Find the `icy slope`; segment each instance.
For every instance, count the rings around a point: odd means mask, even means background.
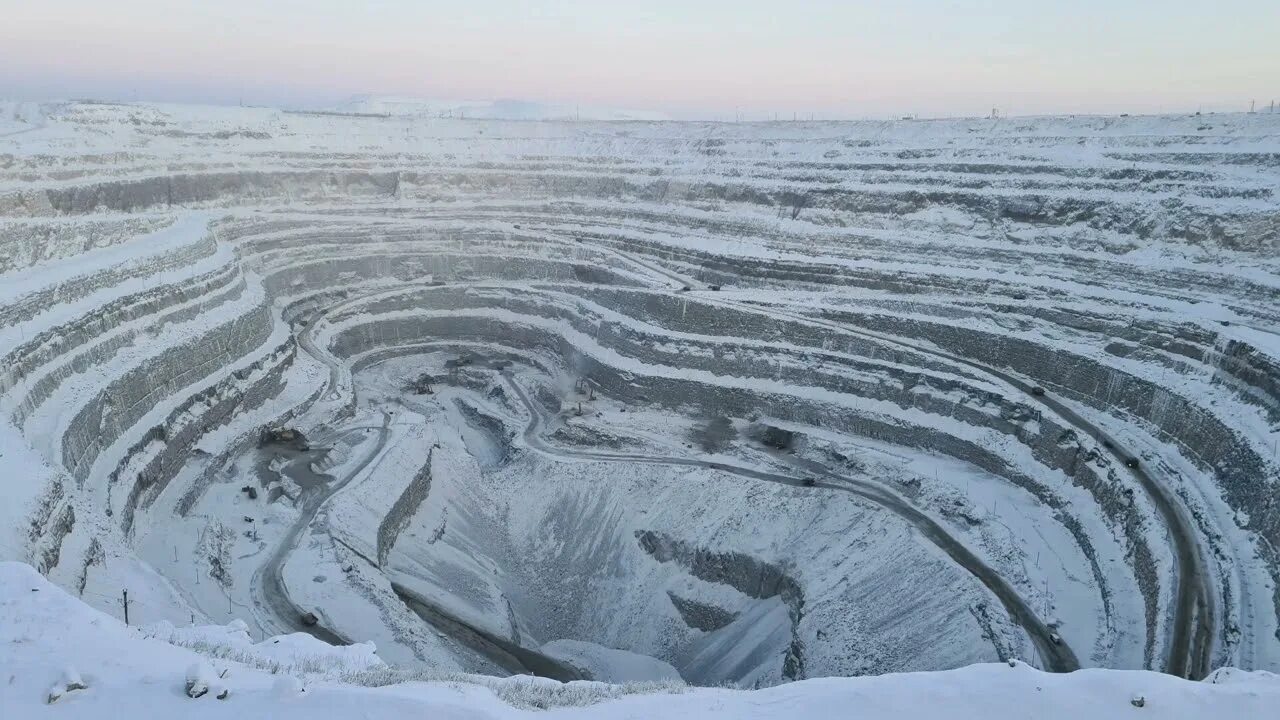
[[[937,717],[996,719],[1032,716],[1039,718],[1132,718],[1137,713],[1154,713],[1162,718],[1265,718],[1280,701],[1280,679],[1268,673],[1219,672],[1211,682],[1192,682],[1150,672],[1086,671],[1061,677],[1042,673],[1021,663],[982,665],[947,672],[805,681],[767,690],[743,691],[634,686],[628,689],[583,681],[566,685],[530,678],[490,679],[460,676],[445,681],[407,682],[374,688],[354,683],[384,684],[377,667],[349,652],[292,637],[272,638],[253,646],[237,639],[237,629],[210,627],[181,634],[163,627],[136,629],[91,609],[19,563],[0,563],[0,677],[0,705],[9,717],[38,717],[52,710],[67,718],[157,717],[224,717],[228,712],[248,717],[297,718],[397,718],[420,716],[474,719],[532,717],[598,718],[649,717],[717,718],[848,717],[851,712],[866,718]],[[209,691],[198,698],[188,698],[189,677]],[[85,687],[68,691],[69,681]]]

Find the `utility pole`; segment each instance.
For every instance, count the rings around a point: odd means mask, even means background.
[[[124,615],[124,622],[129,626],[129,603],[127,589],[123,590],[123,600],[122,600]]]

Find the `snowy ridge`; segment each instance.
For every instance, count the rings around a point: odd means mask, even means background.
[[[1275,440],[1280,438],[1279,123],[1266,116],[733,124],[548,122],[299,114],[271,110],[73,103],[0,112],[31,131],[0,138],[0,411],[0,451],[30,478],[5,490],[3,552],[115,615],[125,588],[146,622],[243,621],[254,638],[303,632],[329,643],[372,641],[383,661],[446,672],[644,679],[675,672],[692,684],[766,686],[808,678],[943,669],[1019,657],[1042,669],[1147,668],[1200,679],[1219,666],[1280,670],[1280,518]]]

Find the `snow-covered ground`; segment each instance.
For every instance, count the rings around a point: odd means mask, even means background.
[[[1219,667],[1280,670],[1280,508],[1276,444],[1280,434],[1280,170],[1280,118],[1261,115],[744,124],[634,122],[558,121],[565,111],[497,105],[448,116],[450,107],[374,98],[333,113],[130,104],[0,104],[0,461],[12,474],[0,493],[0,559],[21,560],[97,609],[119,617],[125,589],[135,624],[244,626],[235,653],[284,634],[366,648],[401,672],[511,674],[760,687],[819,677],[938,670],[1019,658],[1040,669],[1147,668],[1200,679]],[[1008,670],[984,665],[944,678]]]
[[[54,712],[66,718],[203,717],[340,718],[448,717],[462,720],[531,717],[598,718],[669,717],[704,718],[850,717],[879,718],[925,717],[982,718],[1131,718],[1146,712],[1168,719],[1221,717],[1264,718],[1280,703],[1280,677],[1267,673],[1219,672],[1205,682],[1191,682],[1152,672],[1095,670],[1063,675],[1046,674],[1021,663],[977,665],[953,671],[859,678],[808,680],[764,690],[690,689],[668,682],[622,686],[580,681],[566,684],[532,677],[502,679],[443,674],[386,685],[395,677],[365,647],[333,648],[304,635],[280,636],[252,644],[238,624],[177,630],[163,624],[132,628],[83,604],[20,563],[0,563],[0,698],[6,718],[35,718]]]

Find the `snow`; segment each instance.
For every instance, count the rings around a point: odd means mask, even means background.
[[[420,716],[466,720],[505,720],[531,716],[616,719],[639,717],[736,718],[749,720],[781,717],[894,719],[939,716],[993,720],[1033,717],[1053,720],[1086,717],[1107,720],[1137,717],[1132,701],[1141,696],[1145,711],[1163,719],[1264,718],[1280,703],[1280,676],[1223,669],[1204,682],[1190,682],[1151,672],[1090,670],[1064,675],[1048,675],[1020,663],[979,665],[952,671],[860,678],[809,680],[757,691],[709,689],[667,690],[637,686],[632,694],[614,695],[598,683],[574,682],[557,691],[532,679],[417,681],[368,688],[348,683],[329,663],[325,648],[309,647],[321,670],[306,677],[284,669],[274,674],[251,661],[204,655],[169,643],[88,608],[20,563],[0,563],[0,675],[0,704],[9,718],[41,717],[52,700],[59,717],[92,719],[149,717],[270,717],[284,720],[359,717],[375,720]],[[194,687],[209,687],[209,692],[193,699],[185,694],[189,679]],[[49,687],[66,688],[77,679],[87,687],[53,694]]]
[[[167,255],[187,246],[207,235],[211,214],[198,212],[185,215],[170,226],[156,232],[138,237],[128,243],[95,249],[67,258],[42,264],[28,271],[0,276],[4,278],[3,293],[0,298],[9,303],[36,290],[84,279],[89,275],[110,268],[133,265],[145,267],[155,261],[155,257]],[[48,309],[63,309],[57,306]]]
[[[164,621],[141,626],[141,634],[181,647],[196,649],[203,655],[235,658],[242,662],[266,667],[299,668],[321,665],[326,672],[358,672],[385,665],[370,642],[338,646],[331,646],[305,633],[295,633],[269,637],[255,643],[250,636],[245,621],[236,619],[224,626],[194,626],[176,627],[171,623]]]
[[[617,109],[370,96],[324,113],[150,105],[0,103],[0,236],[13,237],[0,259],[0,462],[12,478],[0,491],[0,559],[23,559],[84,601],[119,619],[123,587],[150,639],[251,668],[290,668],[262,689],[308,703],[347,677],[411,679],[422,673],[516,673],[549,658],[626,689],[628,682],[769,685],[800,677],[954,668],[1015,655],[1043,667],[1027,632],[981,583],[882,503],[793,484],[816,466],[921,510],[1007,583],[1087,666],[1164,667],[1184,575],[1169,527],[1139,484],[1108,452],[1092,458],[1097,487],[1070,468],[1100,446],[1084,427],[1102,428],[1170,488],[1189,517],[1211,597],[1209,664],[1277,669],[1274,532],[1277,328],[1276,119],[1258,116],[1015,119],[875,123],[669,123]],[[919,681],[968,708],[956,678],[1037,683],[1049,695],[1082,682],[981,665]],[[95,670],[71,657],[31,685],[69,707],[92,695]],[[717,412],[715,397],[743,399],[731,421],[741,438],[713,455],[688,443],[690,429]],[[405,392],[405,381],[465,351],[514,364],[466,369],[424,397]],[[255,446],[258,429],[298,427],[320,450],[285,472],[286,461]],[[1103,696],[1163,708],[1145,675],[1079,673]],[[748,436],[754,423],[792,429],[804,439],[793,455],[768,451]],[[1005,343],[1033,356],[1018,369],[961,362]],[[1043,385],[1084,423],[1030,400],[1017,378]],[[805,703],[786,688],[759,694],[682,693],[680,703],[739,696]],[[751,582],[776,570],[802,591],[803,603]],[[464,627],[448,632],[414,613],[405,592]],[[300,611],[319,617],[313,634],[355,641],[340,651],[297,628]],[[646,532],[688,552],[659,558],[637,540]],[[616,379],[615,397],[575,387],[590,377]],[[535,417],[515,393],[566,409]],[[522,692],[474,680],[491,701]],[[802,648],[808,667],[783,673],[792,648]],[[83,672],[90,690],[69,690],[67,666]],[[660,713],[655,699],[626,696],[616,701]],[[1250,686],[1261,677],[1224,672],[1212,677]],[[525,681],[540,694],[570,692],[541,679]],[[830,686],[860,699],[866,680]],[[717,471],[714,464],[771,474],[771,479]],[[273,566],[280,571],[279,593],[265,593]],[[417,700],[400,685],[378,697]],[[817,199],[792,215],[795,195]]]
[[[680,673],[669,664],[646,655],[605,647],[591,642],[562,639],[543,644],[540,649],[546,655],[566,662],[573,666],[583,669],[589,677],[602,682],[646,682],[681,681]]]

